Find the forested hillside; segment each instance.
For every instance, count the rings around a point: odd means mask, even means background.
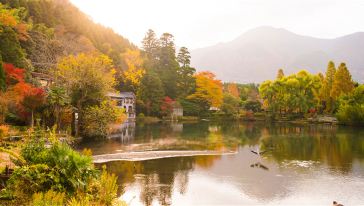
[[[123,68],[125,64],[121,57],[121,53],[125,52],[127,48],[137,48],[128,41],[128,40],[117,34],[112,30],[101,25],[94,23],[88,16],[81,12],[67,0],[46,0],[42,1],[36,0],[0,0],[0,53],[4,62],[11,63],[18,67],[25,68],[29,70],[46,72],[51,67],[62,57],[67,55],[97,51],[107,55],[113,60],[113,63],[116,68]]]

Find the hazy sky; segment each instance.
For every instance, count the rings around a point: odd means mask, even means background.
[[[285,28],[296,33],[306,35],[323,38],[333,38],[355,32],[364,30],[364,0],[70,0],[95,21],[113,29],[139,46],[146,31],[151,28],[159,35],[164,32],[172,33],[175,37],[177,46],[186,46],[191,49],[212,45],[221,42],[232,40],[249,29],[264,25]]]

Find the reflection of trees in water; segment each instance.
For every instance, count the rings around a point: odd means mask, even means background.
[[[217,123],[211,122],[198,124],[185,124],[177,130],[172,126],[158,124],[158,125],[147,125],[142,128],[137,128],[136,133],[136,139],[145,138],[143,142],[153,141],[159,139],[175,139],[178,144],[187,144],[186,149],[194,149],[199,150],[205,149],[212,150],[235,149],[239,146],[250,145],[260,145],[260,149],[270,151],[266,156],[270,159],[280,163],[288,160],[312,160],[327,164],[335,170],[345,173],[350,172],[354,159],[364,160],[364,130],[355,128],[326,125],[302,125],[278,124],[270,124],[255,122],[244,123],[234,122]],[[211,168],[221,156],[198,156],[196,157],[186,157],[170,158],[137,162],[130,162],[124,161],[106,163],[108,170],[119,176],[118,183],[121,189],[120,192],[125,192],[125,184],[132,183],[139,185],[141,189],[140,196],[141,201],[146,205],[150,205],[155,201],[162,205],[170,205],[173,189],[182,194],[186,193],[188,186],[189,176],[189,172],[197,166],[203,168]],[[261,170],[269,169],[260,163],[256,163],[251,165]],[[175,144],[173,148],[179,148]]]
[[[346,173],[351,171],[352,163],[355,158],[362,159],[364,151],[364,138],[362,138],[363,131],[356,131],[351,128],[340,128],[336,126],[326,125],[291,126],[283,125],[274,125],[269,128],[270,135],[262,139],[262,148],[273,148],[271,151],[272,158],[281,163],[283,160],[312,160],[327,164],[333,169]]]
[[[211,166],[215,160],[219,158],[218,156],[205,156],[203,157],[182,157],[151,160],[140,162],[135,162],[119,161],[106,163],[109,172],[114,173],[119,176],[118,183],[121,187],[121,192],[125,192],[125,184],[136,182],[141,187],[140,198],[145,205],[152,205],[154,200],[158,200],[159,204],[164,205],[170,205],[173,189],[177,189],[178,193],[185,194],[189,180],[188,175],[189,171],[193,170],[196,165],[204,167]]]

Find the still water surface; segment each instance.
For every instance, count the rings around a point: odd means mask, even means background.
[[[120,187],[120,197],[131,205],[262,205],[266,206],[275,205],[332,205],[332,201],[336,200],[345,205],[364,205],[364,129],[326,125],[303,125],[232,122],[217,123],[209,122],[194,123],[156,124],[151,125],[135,124],[124,125],[120,133],[114,135],[108,140],[80,143],[79,148],[91,148],[94,155],[131,151],[168,150],[197,150],[236,151],[236,154],[219,156],[178,157],[134,162],[126,161],[118,161],[106,163],[108,170],[119,176],[118,183]],[[250,151],[258,149],[266,152],[259,157]]]

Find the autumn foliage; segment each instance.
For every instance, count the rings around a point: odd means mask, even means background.
[[[10,112],[17,114],[19,118],[25,121],[29,119],[33,123],[32,115],[36,109],[44,104],[46,95],[44,89],[36,87],[26,82],[24,78],[25,76],[25,70],[20,68],[16,68],[13,64],[4,64],[4,68],[6,76],[6,81],[7,89],[4,93],[3,97],[5,97],[7,105],[3,105],[3,107],[8,107],[11,111]],[[2,112],[8,110],[3,108]],[[4,116],[4,114],[1,115]]]

